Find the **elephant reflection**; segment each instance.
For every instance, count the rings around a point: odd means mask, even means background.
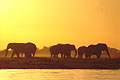
[[[78,55],[82,56],[80,57],[81,59],[84,52],[87,60],[89,58],[90,59],[92,55],[96,55],[98,60],[99,59],[100,59],[102,51],[106,51],[109,58],[110,60],[110,56],[107,45],[102,43],[100,43],[96,45],[90,45],[87,47],[79,47],[78,50]],[[81,51],[81,49],[82,49],[82,50]]]
[[[35,44],[28,42],[30,43],[10,43],[8,44],[5,56],[6,57],[8,53],[8,49],[12,49],[13,51],[11,58],[14,58],[12,57],[16,54],[19,59],[19,54],[22,53],[24,53],[26,58],[28,58],[33,57],[31,55],[32,53],[34,58],[36,50],[37,49]]]
[[[51,46],[50,49],[51,57],[54,57],[58,58],[58,57],[59,52],[61,54],[61,58],[71,58],[71,51],[75,50],[73,51],[75,51],[75,55],[76,57],[77,53],[75,46],[70,44],[56,44],[58,45]]]

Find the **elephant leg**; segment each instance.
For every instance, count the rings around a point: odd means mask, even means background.
[[[54,59],[56,57],[54,53]]]
[[[32,58],[31,53],[25,53],[25,58],[31,58],[31,56]]]
[[[51,53],[51,57],[52,59],[52,55]]]
[[[100,59],[101,55],[101,53],[97,55],[97,59]]]
[[[12,59],[15,54],[15,52],[14,50],[11,57]]]
[[[31,57],[34,57],[34,53],[31,53]]]
[[[56,58],[58,58],[58,54],[56,54]]]
[[[68,53],[67,58],[71,58],[71,57]]]
[[[21,57],[23,57],[23,53],[21,53]]]
[[[78,53],[78,59],[80,59],[80,55]]]
[[[19,53],[16,53],[17,57],[18,59],[19,57]]]
[[[87,56],[90,58],[88,59],[91,59],[91,55]]]
[[[28,58],[31,58],[32,57],[31,53],[28,53]]]
[[[67,58],[70,58],[68,57],[70,56],[66,55]]]
[[[64,53],[64,58],[66,58],[66,55]]]
[[[61,53],[61,58],[63,58],[63,53]]]
[[[66,54],[67,58],[71,58],[70,52],[67,52]]]
[[[66,55],[67,58],[70,58],[68,57],[70,56]]]
[[[67,58],[68,57],[65,53],[65,58]]]
[[[33,53],[33,59],[35,57],[35,53]]]
[[[82,59],[83,54],[81,53],[78,54],[78,59]]]
[[[72,58],[70,54],[69,57],[70,58]]]
[[[82,56],[84,55],[80,55],[80,59],[82,59]]]
[[[87,55],[85,55],[85,56],[87,60],[89,56]]]
[[[51,53],[51,58],[54,58],[55,56],[55,54]]]
[[[63,58],[65,58],[65,54],[63,54]]]
[[[85,54],[85,55],[86,60],[88,56]]]
[[[53,55],[54,54],[51,54],[51,59]]]

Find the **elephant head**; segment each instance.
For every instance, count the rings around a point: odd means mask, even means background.
[[[111,58],[109,53],[108,48],[106,44],[98,43],[100,44],[97,44],[99,50],[102,51],[106,51],[108,56],[109,56],[109,60]]]
[[[35,53],[37,48],[36,45],[30,42],[29,42],[27,43],[26,43],[25,47],[24,51],[25,50],[24,52],[27,54],[24,54],[30,56],[32,52],[33,56],[34,59]]]
[[[83,54],[85,53],[86,55],[87,51],[87,47],[86,46],[82,46],[78,48],[78,58],[82,59]]]
[[[13,49],[17,46],[14,46],[17,44],[13,43],[9,43],[7,46],[5,57],[7,56],[8,50],[9,49]]]
[[[66,53],[67,51],[70,56],[71,51],[75,51],[75,58],[77,55],[77,51],[75,47],[75,45],[67,44],[63,45],[65,46]]]
[[[27,44],[23,43],[9,43],[7,46],[5,57],[6,57],[8,53],[8,49],[12,49],[13,51],[12,56],[16,53],[18,56],[20,52],[23,53],[25,48],[25,45]]]

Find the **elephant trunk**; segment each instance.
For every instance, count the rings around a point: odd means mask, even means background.
[[[111,59],[108,49],[106,51],[109,57],[109,59]]]
[[[10,48],[7,48],[6,50],[5,59],[7,57],[8,49]]]
[[[75,48],[75,58],[77,55],[77,50]]]

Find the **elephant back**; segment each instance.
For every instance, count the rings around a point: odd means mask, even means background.
[[[35,44],[31,43],[26,43],[26,47],[25,45],[26,49],[25,47],[26,51],[27,51],[31,53],[35,52],[37,48]]]
[[[78,50],[79,53],[86,53],[87,51],[87,47],[85,46],[81,46],[83,47],[79,47]]]
[[[12,44],[14,47],[13,48],[15,52],[19,52],[23,53],[25,48],[25,43],[12,43]]]
[[[76,50],[75,45],[69,44],[65,44],[65,49],[69,51],[75,50],[75,48]]]
[[[90,53],[93,53],[98,52],[99,48],[97,45],[89,45],[87,50],[89,54]]]
[[[96,45],[99,47],[99,50],[103,51],[108,49],[107,45],[102,43],[100,43]]]
[[[54,45],[50,47],[50,52],[53,53],[61,53],[64,47],[64,45],[62,44],[56,44],[58,45]]]

